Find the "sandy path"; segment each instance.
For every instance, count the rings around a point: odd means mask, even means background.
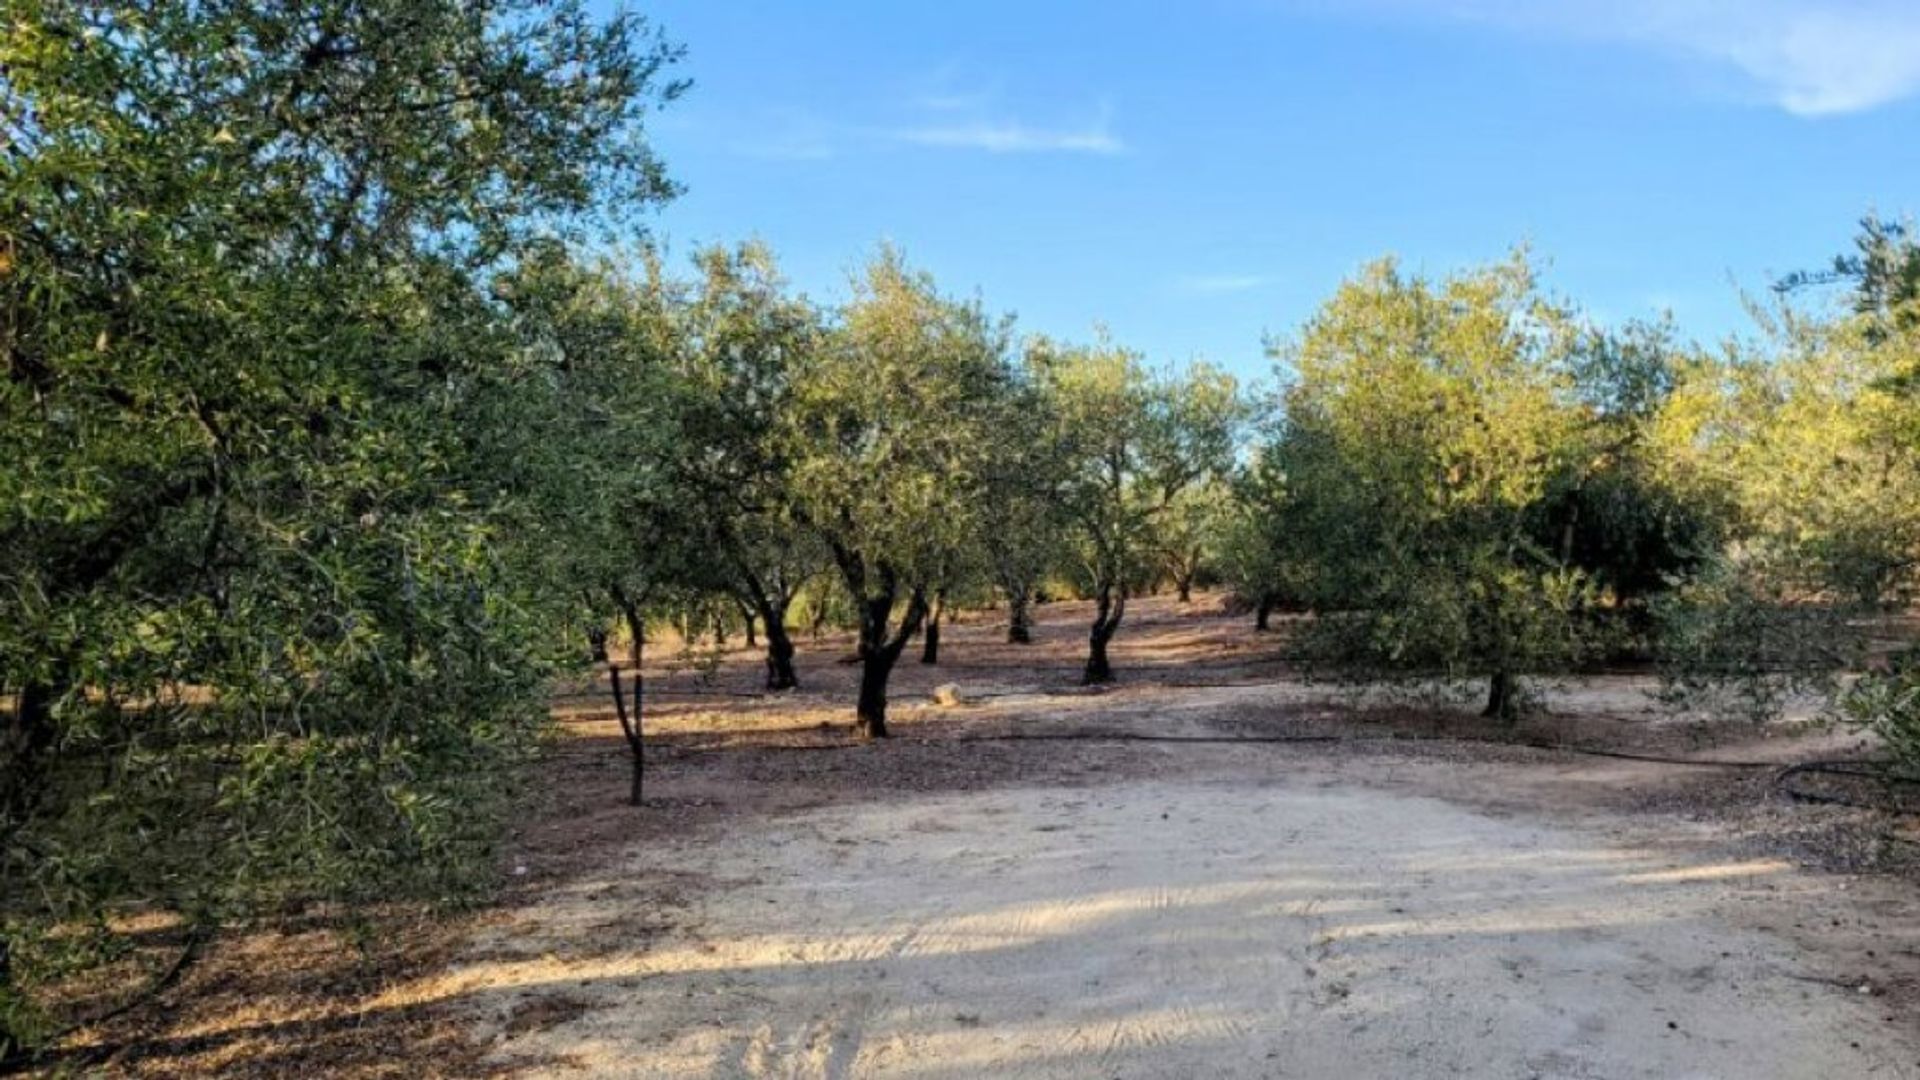
[[[1814,980],[1791,944],[1752,927],[1750,917],[1818,884],[1776,862],[1697,863],[1619,846],[1579,830],[1499,819],[1423,797],[1327,784],[1295,773],[1292,779],[1131,783],[1074,790],[1013,788],[805,811],[738,835],[653,849],[554,896],[501,936],[526,960],[481,962],[452,977],[490,1014],[498,1061],[538,1062],[529,1073],[633,1077],[1567,1077],[1851,1077],[1920,1075],[1920,1040],[1887,1024],[1869,996]],[[647,947],[590,956],[534,955],[589,926],[619,922],[621,876],[682,874],[707,880],[678,929]],[[499,1025],[533,1000],[558,1001],[570,1020],[511,1033]]]

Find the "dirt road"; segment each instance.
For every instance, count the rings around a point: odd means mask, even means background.
[[[949,645],[957,662],[901,673],[896,741],[852,748],[839,729],[850,672],[817,663],[806,695],[753,698],[748,654],[710,685],[658,677],[656,802],[640,815],[618,804],[621,762],[588,713],[556,805],[518,843],[531,868],[518,903],[475,936],[458,964],[402,989],[407,999],[452,1003],[490,1065],[516,1075],[656,1078],[1299,1077],[1920,1077],[1920,926],[1908,881],[1811,869],[1802,854],[1839,852],[1841,832],[1794,832],[1855,825],[1767,794],[1764,771],[1686,768],[1476,743],[1380,742],[1374,735],[1472,735],[1471,715],[1411,709],[1383,720],[1327,707],[1326,695],[1275,674],[1239,623],[1150,602],[1134,624],[1127,686],[1086,697],[1071,688],[1073,611],[1033,650],[995,647],[993,625],[958,627]],[[1633,680],[1601,679],[1574,688],[1520,734],[1530,739],[1712,757],[1781,760],[1835,750],[1819,732],[1705,728],[1649,709]],[[1342,741],[1248,745],[991,742],[1004,735],[1334,736]],[[915,706],[936,679],[993,692],[960,710]]]
[[[533,911],[506,936],[553,934],[613,918],[604,890],[624,874],[674,874],[707,879],[681,930],[634,953],[479,964],[471,973],[499,1022],[541,997],[563,1001],[571,1020],[498,1040],[495,1060],[527,1062],[530,1074],[626,1077],[1561,1077],[1848,1077],[1920,1075],[1920,1039],[1886,1020],[1872,989],[1833,984],[1792,943],[1752,925],[1821,886],[1773,859],[1699,862],[1601,842],[1584,832],[1497,819],[1432,799],[1321,783],[1309,772],[1260,781],[1128,783],[1066,791],[1028,788],[932,796],[876,807],[834,807],[798,814],[755,833],[649,851]]]

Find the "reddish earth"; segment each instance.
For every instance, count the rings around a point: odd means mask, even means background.
[[[706,676],[691,665],[649,669],[649,805],[625,807],[626,761],[603,685],[558,700],[561,735],[529,776],[533,791],[503,867],[507,888],[492,908],[460,915],[386,912],[350,936],[326,921],[222,943],[161,1005],[92,1036],[115,1048],[107,1070],[128,1075],[1089,1076],[1728,1076],[1920,1075],[1920,921],[1913,902],[1920,834],[1902,814],[1788,798],[1768,764],[1870,751],[1858,737],[1794,719],[1764,727],[1661,712],[1635,676],[1586,678],[1548,693],[1549,713],[1505,732],[1459,707],[1301,685],[1284,657],[1284,634],[1258,635],[1209,597],[1188,608],[1160,598],[1138,604],[1113,647],[1120,685],[1097,694],[1076,687],[1086,605],[1047,605],[1035,646],[1004,646],[992,611],[950,627],[937,668],[904,660],[894,679],[895,740],[861,747],[846,736],[855,677],[844,638],[801,643],[801,692],[761,695],[757,656],[735,648]],[[1846,778],[1813,778],[1819,794],[1861,796]],[[931,705],[932,689],[957,683],[964,705]],[[1633,760],[1542,746],[1671,759]]]

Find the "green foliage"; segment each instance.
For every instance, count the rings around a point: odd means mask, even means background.
[[[1847,606],[1819,601],[1794,590],[1792,568],[1774,563],[1759,553],[1720,554],[1684,583],[1655,602],[1663,699],[1674,705],[1728,710],[1758,722],[1778,714],[1786,703],[1799,696],[1827,697],[1840,689],[1839,673],[1860,660],[1865,642],[1861,626]]]
[[[768,688],[785,690],[797,684],[785,624],[788,608],[808,579],[825,570],[826,551],[806,519],[793,486],[794,455],[784,427],[791,413],[796,381],[829,343],[821,315],[806,301],[788,296],[771,253],[757,244],[730,250],[712,249],[697,256],[702,280],[679,309],[680,368],[689,390],[675,462],[684,504],[698,507],[697,550],[720,558],[695,556],[690,562],[708,569],[707,587],[732,595],[762,620],[768,635]]]
[[[867,266],[836,337],[803,372],[794,392],[787,447],[795,462],[795,485],[804,513],[841,556],[854,556],[877,572],[883,567],[899,582],[924,585],[936,579],[956,548],[974,535],[995,403],[1008,382],[1005,330],[977,305],[953,301],[939,295],[930,276],[910,270],[897,253],[886,249]]]
[[[1839,260],[1837,278],[1855,285],[1843,315],[1822,318],[1785,305],[1761,316],[1766,338],[1757,350],[1733,352],[1676,392],[1690,404],[1676,413],[1671,436],[1686,471],[1726,494],[1732,506],[1730,542],[1709,574],[1666,613],[1669,681],[1675,696],[1688,701],[1731,695],[1757,716],[1773,713],[1789,693],[1837,696],[1841,714],[1882,734],[1891,750],[1912,764],[1916,722],[1909,706],[1914,667],[1903,652],[1887,670],[1869,672],[1843,691],[1841,675],[1868,664],[1875,618],[1911,604],[1920,556],[1920,412],[1915,408],[1914,375],[1920,368],[1920,321],[1911,317],[1916,299],[1906,277],[1915,262],[1904,230],[1869,225],[1858,258]]]
[[[1592,655],[1599,642],[1593,613],[1601,592],[1593,576],[1538,542],[1531,526],[1536,505],[1577,461],[1585,415],[1575,404],[1570,356],[1574,339],[1569,314],[1538,297],[1528,265],[1515,261],[1434,282],[1404,275],[1391,263],[1378,263],[1340,289],[1284,355],[1285,415],[1277,440],[1266,451],[1286,485],[1285,513],[1298,534],[1309,598],[1321,614],[1307,644],[1318,662],[1360,677],[1494,677],[1489,710],[1508,714],[1515,676],[1566,669]]]
[[[1208,365],[1196,364],[1177,377],[1152,373],[1138,354],[1104,341],[1092,347],[1063,347],[1041,338],[1030,344],[1027,360],[1055,428],[1053,440],[1066,457],[1059,499],[1067,520],[1068,570],[1081,590],[1097,602],[1085,680],[1098,683],[1112,678],[1104,647],[1120,625],[1128,598],[1148,587],[1171,547],[1192,537],[1179,534],[1180,501],[1187,497],[1189,511],[1202,504],[1190,492],[1227,477],[1245,406],[1233,377]]]
[[[1054,421],[1047,396],[1029,370],[1013,371],[1005,393],[995,402],[994,438],[988,442],[983,473],[985,493],[979,518],[979,535],[974,546],[982,555],[987,575],[1009,604],[1009,641],[1031,640],[1031,603],[1048,572],[1062,562],[1065,524],[1065,494],[1073,464],[1063,432]]]
[[[1920,766],[1920,667],[1913,651],[1906,651],[1899,655],[1888,669],[1864,675],[1846,689],[1840,700],[1843,716],[1879,736],[1894,759],[1910,772]]]
[[[1681,488],[1667,469],[1669,449],[1661,440],[1675,388],[1685,372],[1703,363],[1675,346],[1669,325],[1631,323],[1619,332],[1582,331],[1569,360],[1575,403],[1584,416],[1563,466],[1531,509],[1529,526],[1534,542],[1588,575],[1604,593],[1607,603],[1635,624],[1633,637],[1644,636],[1646,602],[1699,568],[1720,549],[1727,526],[1727,509],[1705,493]]]
[[[866,665],[859,712],[862,732],[883,736],[886,674],[927,613],[930,591],[948,580],[958,557],[978,537],[999,403],[1009,384],[1006,325],[990,318],[978,303],[960,303],[940,296],[929,276],[910,270],[896,251],[879,252],[854,284],[856,293],[834,338],[797,377],[784,436],[797,508],[825,542],[860,617],[860,651]],[[893,625],[895,603],[905,599],[905,609]]]
[[[0,391],[0,684],[13,701],[0,747],[0,868],[9,884],[0,959],[31,925],[134,903],[216,921],[287,901],[464,893],[487,861],[502,769],[537,727],[557,619],[547,546],[566,526],[526,499],[551,473],[524,432],[554,415],[561,375],[551,357],[529,349],[486,285],[497,268],[537,263],[548,237],[573,237],[671,191],[643,140],[643,114],[679,89],[659,76],[675,55],[631,16],[600,20],[578,3],[155,4],[130,7],[10,0],[0,41],[0,346],[7,370]],[[28,1011],[19,983],[6,983],[9,1017]]]

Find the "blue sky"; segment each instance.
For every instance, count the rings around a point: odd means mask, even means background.
[[[1497,257],[1523,241],[1546,263],[1548,285],[1606,321],[1671,311],[1689,336],[1713,339],[1745,327],[1739,290],[1762,291],[1774,275],[1820,263],[1845,245],[1862,213],[1920,210],[1920,0],[1228,0],[972,3],[657,0],[643,9],[686,47],[693,91],[658,119],[653,140],[686,190],[652,225],[676,260],[702,244],[757,236],[773,246],[796,285],[822,301],[844,297],[847,273],[886,239],[946,287],[1018,314],[1023,330],[1086,338],[1098,322],[1160,363],[1208,357],[1250,377],[1266,373],[1262,336],[1291,331],[1358,265],[1386,253],[1432,273]]]

